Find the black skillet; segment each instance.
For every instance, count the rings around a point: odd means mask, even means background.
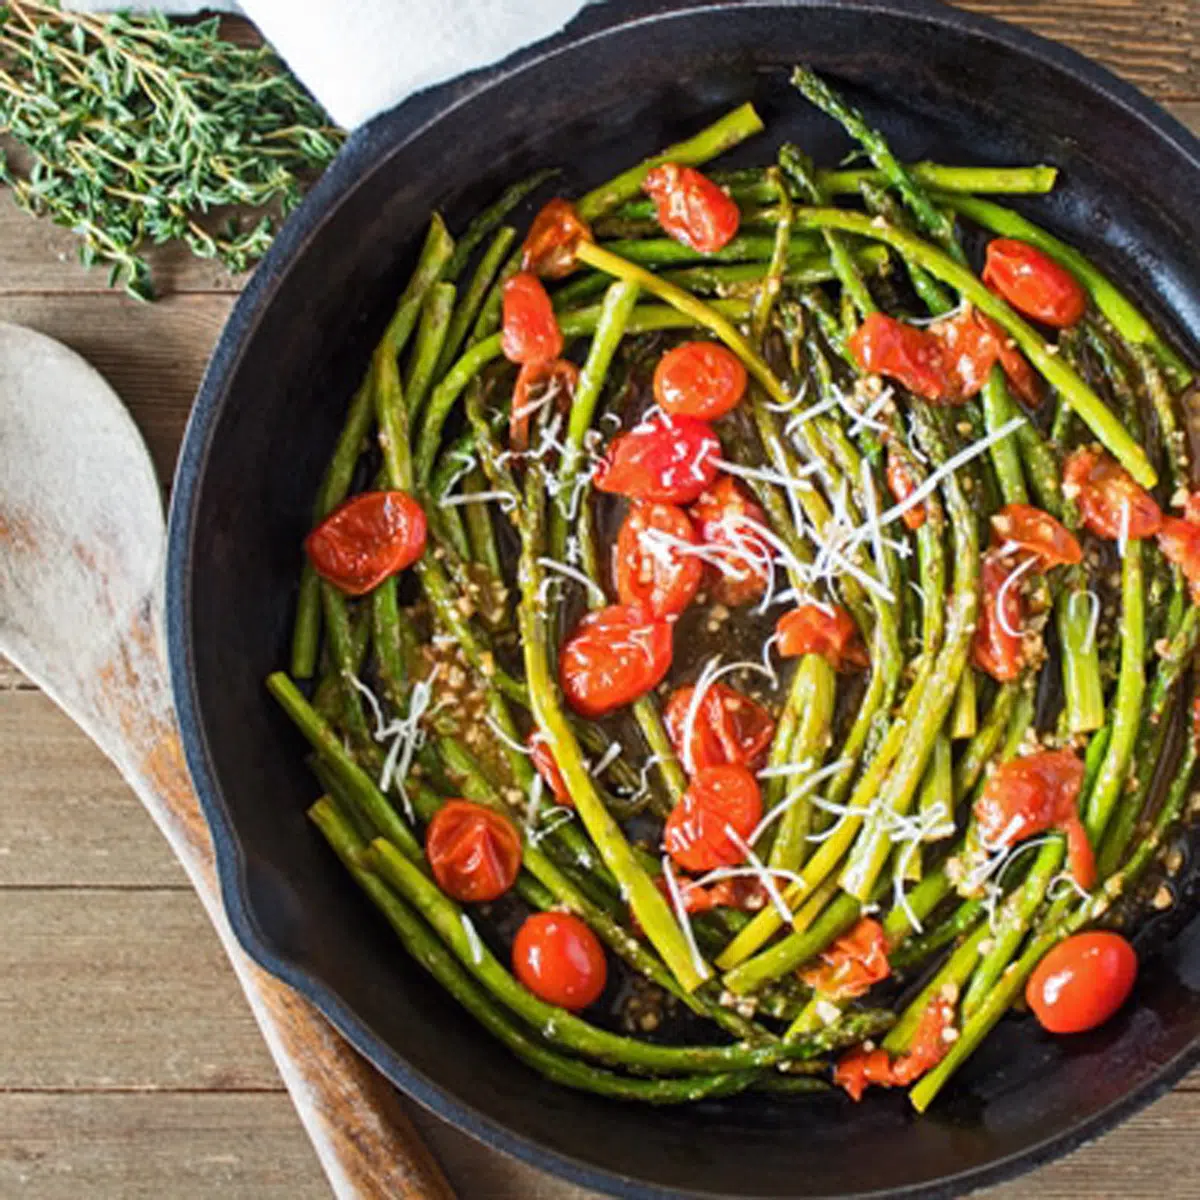
[[[496,67],[421,94],[357,132],[278,239],[237,305],[211,362],[182,449],[171,516],[168,579],[170,653],[176,699],[193,777],[214,833],[229,918],[248,952],[311,999],[390,1079],[442,1117],[494,1146],[590,1187],[622,1195],[818,1196],[951,1195],[1031,1168],[1102,1132],[1169,1087],[1197,1060],[1200,1043],[1200,921],[1190,923],[1145,961],[1133,1004],[1103,1030],[1070,1040],[1050,1039],[1030,1019],[1008,1018],[923,1119],[913,1118],[902,1095],[880,1094],[857,1106],[842,1098],[744,1098],[669,1110],[624,1106],[550,1086],[499,1048],[414,967],[305,822],[302,810],[316,795],[299,739],[265,695],[263,676],[285,662],[302,538],[316,484],[350,395],[406,275],[430,210],[439,207],[456,229],[507,183],[545,164],[563,165],[568,190],[591,185],[752,97],[770,130],[733,160],[762,163],[785,136],[832,164],[849,150],[845,138],[787,88],[786,66],[802,59],[829,75],[886,131],[904,158],[1001,164],[1048,161],[1064,169],[1057,194],[1023,207],[1096,257],[1176,331],[1200,326],[1200,144],[1173,120],[1100,67],[1033,35],[923,0],[710,3],[618,0],[589,9],[563,34]]]

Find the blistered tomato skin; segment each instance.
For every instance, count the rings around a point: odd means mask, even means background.
[[[427,829],[425,846],[426,856],[437,884],[448,896],[465,903],[482,903],[497,899],[512,887],[520,870],[522,855],[520,836],[510,820],[498,812],[467,800],[449,800],[434,816]]]
[[[672,810],[664,828],[663,846],[677,866],[689,871],[706,871],[721,866],[733,866],[745,860],[745,845],[762,816],[761,794],[755,776],[746,768],[738,766],[720,766],[698,770],[685,794]]]
[[[769,711],[750,697],[719,680],[707,687],[697,700],[694,686],[688,685],[677,689],[669,698],[663,714],[668,735],[686,770],[693,772],[712,766],[737,765],[756,770],[763,766],[775,731],[775,722]]]
[[[543,734],[538,730],[534,730],[525,741],[533,765],[544,782],[550,789],[557,803],[569,808],[574,808],[574,803],[567,786],[551,750]]]
[[[740,359],[723,345],[709,341],[694,341],[678,346],[666,353],[656,367],[653,383],[655,399],[666,413],[712,421],[728,413],[740,403],[747,387],[747,372]]]
[[[673,654],[671,625],[665,621],[653,618],[642,608],[635,606],[612,606],[586,614],[564,644],[559,657],[560,683],[570,706],[583,717],[596,718],[628,705],[658,685],[669,670]]]
[[[404,491],[379,491],[357,494],[337,508],[311,532],[305,541],[305,550],[317,574],[348,595],[362,595],[371,591],[390,576],[408,567],[422,555],[426,544],[427,524],[423,508]]]
[[[603,992],[607,977],[607,965],[603,949],[595,935],[583,921],[569,913],[543,912],[528,917],[516,934],[512,953],[514,972],[521,983],[535,995],[546,1002],[571,1011],[579,1011],[593,1004]]]
[[[738,232],[740,213],[737,205],[727,193],[696,169],[668,162],[647,172],[642,189],[655,201],[659,223],[671,237],[701,253],[714,253],[728,244]]]
[[[1037,556],[1039,569],[1045,571],[1060,565],[1074,565],[1082,561],[1082,550],[1077,540],[1063,525],[1047,512],[1026,504],[1014,503],[1003,506],[991,519],[994,538],[999,547],[1009,544]]]
[[[1121,1008],[1132,990],[1138,971],[1137,957],[1131,945],[1120,934],[1104,931],[1094,931],[1070,937],[1051,950],[1041,961],[1026,985],[1026,1000],[1039,1022],[1049,1033],[1062,1034],[1085,1032],[1104,1024]]]
[[[530,426],[535,413],[547,404],[553,404],[556,411],[564,413],[569,412],[579,380],[579,369],[574,363],[564,359],[551,359],[526,362],[521,366],[514,389],[510,409],[509,446],[511,450],[523,452],[528,449]]]
[[[619,531],[614,555],[617,592],[622,605],[641,605],[655,618],[677,617],[690,605],[700,587],[704,570],[700,557],[687,553],[687,548],[700,545],[691,520],[682,509],[670,504],[635,501]]]
[[[943,403],[957,396],[957,386],[948,366],[939,340],[928,332],[879,312],[870,313],[849,340],[849,347],[855,360],[864,371],[887,376],[896,380],[915,394],[934,403]]]
[[[707,423],[693,418],[657,414],[629,431],[614,438],[593,476],[594,486],[600,491],[658,503],[684,505],[696,500],[717,478],[721,456],[721,442]]]
[[[981,565],[981,604],[972,643],[972,660],[975,666],[1000,683],[1016,681],[1023,669],[1024,653],[1024,602],[1021,589],[1020,563],[997,547],[984,553]]]
[[[523,246],[522,269],[543,278],[560,279],[572,273],[576,266],[576,251],[580,241],[593,241],[590,227],[578,214],[574,205],[564,199],[556,198],[547,202],[535,217]]]
[[[506,282],[502,296],[502,327],[501,346],[504,357],[518,364],[554,360],[561,356],[564,343],[548,294],[536,275],[523,270]]]
[[[729,475],[723,475],[697,498],[689,510],[701,540],[708,548],[708,586],[714,600],[734,609],[758,601],[770,583],[774,568],[775,552],[767,536],[769,525],[765,512],[747,493],[740,483]]]
[[[1107,539],[1142,539],[1156,534],[1162,526],[1163,515],[1155,499],[1122,467],[1109,454],[1087,447],[1080,447],[1071,454],[1064,465],[1063,494],[1078,505],[1083,524],[1092,532]]]
[[[796,657],[812,653],[822,655],[837,672],[845,671],[868,665],[869,661],[850,612],[837,605],[806,603],[780,617],[776,627],[778,653],[784,657]]]
[[[1077,323],[1084,314],[1087,304],[1087,295],[1072,273],[1034,246],[1016,239],[998,238],[989,243],[982,277],[985,284],[1001,296],[1016,310],[1036,321],[1057,328],[1067,328]]]

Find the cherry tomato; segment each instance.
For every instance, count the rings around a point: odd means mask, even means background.
[[[512,951],[514,974],[529,991],[546,1002],[571,1011],[578,1011],[594,1003],[603,992],[607,978],[607,966],[604,951],[597,937],[582,920],[571,914],[556,912],[539,912],[528,917],[517,932]]]
[[[554,404],[562,413],[570,410],[579,378],[579,368],[573,363],[562,358],[522,363],[512,395],[509,432],[509,448],[515,451],[525,451],[529,445],[529,431],[533,414],[547,404]]]
[[[568,808],[575,808],[572,797],[551,750],[543,734],[535,728],[526,739],[526,746],[535,769],[549,788],[555,799],[561,805]]]
[[[864,371],[885,375],[896,380],[915,394],[937,404],[957,396],[957,384],[944,357],[942,343],[933,334],[879,312],[868,315],[849,340],[849,346],[855,360]]]
[[[868,659],[852,617],[845,609],[835,605],[807,603],[783,615],[777,623],[778,651],[784,657],[795,657],[811,653],[820,654],[839,672],[867,665]]]
[[[975,322],[991,334],[995,341],[997,358],[1006,376],[1010,388],[1028,408],[1037,408],[1043,399],[1040,378],[1006,330],[990,318],[977,310],[973,310]]]
[[[1114,932],[1096,931],[1073,935],[1050,950],[1035,969],[1026,986],[1026,1000],[1041,1025],[1049,1032],[1058,1034],[1084,1032],[1103,1024],[1122,1006],[1132,990],[1138,971],[1137,957],[1130,943]]]
[[[594,486],[603,492],[624,495],[631,498],[673,504],[686,504],[696,499],[716,479],[722,446],[709,425],[694,418],[657,414],[629,431],[614,438],[593,477]]]
[[[1071,272],[1034,246],[1016,239],[1000,238],[989,242],[982,278],[985,284],[1021,313],[1043,324],[1058,328],[1066,328],[1075,324],[1084,314],[1087,303],[1086,293]]]
[[[864,994],[875,984],[890,976],[887,939],[883,927],[878,921],[868,917],[860,919],[855,926],[820,953],[821,965],[804,972],[802,976],[803,981],[824,997],[837,1001],[854,999]]]
[[[709,585],[712,596],[718,602],[730,607],[738,607],[752,603],[762,596],[771,579],[775,552],[763,535],[769,528],[765,512],[735,479],[727,475],[721,477],[698,497],[690,511],[701,540],[720,563],[710,562]]]
[[[833,1072],[833,1084],[844,1089],[855,1102],[859,1102],[869,1086],[891,1087],[896,1085],[893,1073],[892,1059],[887,1051],[879,1047],[868,1050],[862,1045],[846,1052],[839,1060]]]
[[[1158,537],[1158,542],[1163,555],[1171,562],[1179,566],[1189,583],[1193,600],[1200,604],[1200,523],[1190,519],[1183,520],[1164,515]]]
[[[1162,524],[1162,512],[1153,497],[1143,488],[1108,454],[1084,447],[1072,452],[1064,467],[1063,490],[1065,496],[1077,503],[1083,523],[1091,531],[1104,538],[1119,539],[1123,532],[1130,539],[1146,538],[1158,532]]]
[[[684,745],[685,733],[695,697],[695,687],[690,685],[677,689],[671,696],[664,710],[664,720],[671,742],[684,765],[694,772],[713,766],[736,765],[756,770],[763,765],[775,731],[775,720],[762,705],[732,687],[718,681],[706,687],[697,704],[692,721],[689,747]]]
[[[709,254],[722,249],[737,233],[740,220],[739,208],[728,194],[696,169],[669,163],[650,169],[643,183],[643,190],[655,201],[659,223],[670,236],[700,253]]]
[[[961,402],[979,393],[998,358],[999,347],[991,326],[978,319],[979,314],[971,306],[964,306],[952,315],[938,320],[927,327],[927,333],[941,345],[946,369],[952,381],[951,391],[939,398],[941,402]]]
[[[954,1006],[945,997],[936,997],[926,1006],[907,1053],[893,1060],[883,1048],[870,1049],[860,1046],[846,1053],[835,1067],[833,1078],[835,1085],[842,1087],[855,1101],[859,1101],[867,1088],[872,1085],[887,1087],[908,1085],[932,1068],[947,1054],[951,1043],[946,1034],[954,1025]]]
[[[699,540],[687,513],[673,505],[635,500],[619,532],[614,556],[617,593],[622,604],[641,607],[657,618],[676,617],[687,608],[699,589],[703,576],[703,564],[699,558],[679,551],[680,545],[699,546]]]
[[[889,450],[886,468],[886,477],[889,491],[896,503],[903,503],[918,488],[907,465],[901,456]],[[903,512],[901,519],[909,530],[916,531],[924,525],[927,519],[927,513],[924,504],[917,504]]]
[[[435,879],[442,891],[454,899],[468,903],[493,901],[505,893],[514,883],[521,867],[522,850],[520,837],[512,822],[500,813],[467,800],[449,800],[433,817],[426,832],[425,852]]]
[[[1184,510],[1184,519],[1190,522],[1200,524],[1200,490],[1188,493],[1185,503]]]
[[[743,397],[747,384],[747,372],[740,359],[723,345],[709,341],[696,341],[683,344],[667,352],[660,360],[655,371],[653,385],[655,398],[662,409],[672,415],[687,416],[710,421],[721,417],[736,407]]]
[[[744,845],[763,815],[760,791],[754,775],[742,766],[717,766],[699,771],[667,819],[664,830],[663,846],[674,862],[688,871],[706,871],[721,866],[735,866],[745,859]],[[736,839],[729,836],[729,829],[733,829]]]
[[[371,591],[385,579],[409,566],[422,556],[425,547],[427,528],[425,514],[417,501],[403,491],[375,491],[356,495],[339,506],[308,535],[304,544],[307,555],[318,574],[348,595],[361,595]]]
[[[672,658],[671,624],[653,618],[638,607],[612,606],[587,613],[564,644],[559,657],[560,682],[567,700],[580,715],[591,718],[599,717],[631,703],[658,685],[669,670]]]
[[[561,355],[564,342],[548,294],[539,279],[531,272],[523,271],[514,275],[504,284],[502,306],[502,350],[505,357],[516,363],[536,362],[556,359]]]
[[[991,518],[994,539],[999,546],[1013,545],[1036,556],[1040,570],[1045,571],[1060,565],[1073,565],[1082,561],[1082,550],[1077,540],[1059,521],[1043,510],[1026,504],[1015,503],[1006,505]]]
[[[764,907],[768,900],[768,895],[760,880],[751,876],[722,879],[710,885],[703,885],[685,876],[676,875],[676,881],[685,913],[692,915],[723,907],[746,912],[755,912]],[[665,876],[658,876],[654,882],[669,904],[675,906]]]
[[[534,219],[523,245],[522,269],[543,278],[558,279],[570,274],[576,268],[576,251],[580,242],[593,240],[591,229],[579,215],[574,205],[565,199],[555,198],[547,202]]]
[[[1024,661],[1024,607],[1020,576],[1013,577],[1021,568],[1021,564],[997,548],[984,553],[981,566],[982,601],[972,647],[972,659],[975,666],[999,682],[1010,682],[1020,677]]]

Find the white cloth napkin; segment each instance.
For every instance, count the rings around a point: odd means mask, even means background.
[[[158,10],[178,15],[206,10],[239,11],[251,19],[340,125],[350,129],[388,109],[412,93],[465,72],[502,60],[515,50],[559,31],[589,0],[239,0],[66,0],[65,7],[81,10]]]

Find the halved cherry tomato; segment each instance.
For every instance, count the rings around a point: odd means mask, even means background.
[[[1094,855],[1078,812],[1078,801],[1084,774],[1084,763],[1070,750],[1039,751],[1002,763],[992,773],[973,809],[980,835],[992,848],[1005,848],[1048,829],[1060,829],[1067,835],[1069,867],[1076,882],[1087,890],[1095,883]]]
[[[961,403],[978,393],[984,385],[993,366],[999,362],[1012,388],[1027,405],[1036,408],[1040,403],[1041,395],[1038,377],[1013,341],[1002,327],[970,305],[966,305],[953,315],[934,322],[928,328],[928,333],[941,343],[947,371],[953,381],[953,394],[942,398],[942,403]]]
[[[580,715],[594,719],[627,705],[657,686],[669,670],[672,658],[672,635],[670,623],[652,618],[641,607],[611,606],[586,614],[562,647],[559,660],[560,682],[567,700]]]
[[[526,747],[529,752],[532,763],[558,803],[567,808],[574,808],[573,799],[545,737],[539,730],[535,729],[526,740]]]
[[[635,500],[619,532],[614,556],[617,593],[622,604],[639,605],[656,618],[676,617],[687,608],[699,589],[703,576],[703,564],[698,557],[680,552],[680,546],[699,546],[699,540],[688,514],[674,505]]]
[[[887,939],[882,925],[871,917],[859,919],[854,927],[837,939],[820,954],[821,965],[802,973],[803,981],[824,997],[834,1000],[849,1000],[861,996],[877,983],[890,976]]]
[[[693,772],[712,766],[737,765],[756,770],[763,765],[774,734],[775,720],[761,704],[720,680],[706,687],[699,699],[691,725],[690,745],[684,746],[685,733],[695,696],[695,687],[690,685],[677,689],[666,703],[663,716],[669,737],[682,762]]]
[[[1047,571],[1056,566],[1077,564],[1082,561],[1082,550],[1077,540],[1061,523],[1044,510],[1026,504],[1014,503],[1003,506],[990,520],[997,545],[1014,545],[1037,556],[1040,571]]]
[[[1043,324],[1058,328],[1066,328],[1077,323],[1086,310],[1087,298],[1084,290],[1071,272],[1034,246],[1016,239],[998,238],[988,244],[982,277],[985,284],[1021,313]]]
[[[560,356],[563,349],[563,338],[548,295],[540,280],[531,272],[523,271],[514,275],[504,284],[502,304],[502,352],[511,362],[522,363],[552,360]]]
[[[1200,604],[1200,523],[1190,519],[1183,520],[1165,515],[1162,519],[1162,526],[1157,536],[1163,555],[1171,562],[1179,566],[1189,583],[1193,601]]]
[[[667,819],[664,830],[663,846],[674,862],[688,871],[706,871],[721,866],[736,866],[745,859],[744,845],[762,817],[761,793],[754,775],[742,766],[717,766],[699,771]],[[731,828],[737,838],[728,836]]]
[[[857,1103],[870,1085],[887,1087],[906,1086],[937,1065],[948,1051],[951,1043],[947,1036],[954,1023],[954,1005],[945,997],[936,997],[926,1006],[907,1053],[893,1060],[883,1048],[867,1049],[861,1046],[846,1053],[835,1067],[833,1078],[835,1085],[841,1086]]]
[[[1011,682],[1020,676],[1024,661],[1024,605],[1020,578],[1013,575],[1021,569],[1021,564],[999,549],[991,549],[984,554],[981,565],[981,604],[972,646],[972,659],[975,666],[999,682]]]
[[[723,248],[737,233],[740,217],[738,206],[728,194],[696,169],[667,162],[649,171],[643,182],[643,190],[655,201],[659,223],[670,236],[697,251],[706,254],[713,253]]]
[[[603,949],[595,934],[582,920],[572,914],[556,912],[540,912],[528,917],[517,932],[512,951],[514,972],[521,983],[536,996],[549,1003],[574,1012],[583,1009],[595,1002],[603,992],[607,977],[607,964]]]
[[[710,341],[693,341],[673,348],[661,358],[655,370],[653,383],[654,395],[660,407],[669,414],[713,421],[731,411],[742,400],[747,384],[747,372],[740,359],[722,344]]]
[[[1116,539],[1124,535],[1131,539],[1142,539],[1157,533],[1162,524],[1162,512],[1154,498],[1142,487],[1108,454],[1081,446],[1070,455],[1064,467],[1063,494],[1077,503],[1082,520],[1086,527],[1101,537]]]
[[[694,418],[657,414],[627,432],[614,438],[593,477],[594,486],[601,491],[659,503],[685,504],[694,500],[716,479],[722,446],[709,425]]]
[[[1103,1024],[1122,1006],[1132,990],[1139,969],[1136,953],[1127,940],[1114,932],[1096,931],[1073,935],[1050,950],[1035,969],[1026,986],[1026,999],[1041,1025],[1049,1032],[1058,1034],[1083,1032]]]
[[[777,623],[778,651],[783,657],[795,657],[811,653],[820,654],[839,672],[868,665],[867,653],[859,638],[857,628],[851,615],[841,606],[806,603],[783,615]]]
[[[304,548],[316,572],[347,595],[361,595],[371,591],[385,579],[409,566],[421,556],[425,549],[427,526],[424,511],[415,499],[403,491],[374,491],[354,496],[335,509],[306,538]]]
[[[763,535],[769,528],[765,512],[735,479],[725,474],[697,498],[690,510],[701,540],[710,548],[710,556],[719,558],[719,564],[710,562],[709,583],[714,600],[731,607],[739,607],[753,602],[760,598],[768,585],[773,571],[774,551]]]
[[[520,870],[522,855],[521,839],[512,822],[498,812],[467,800],[449,800],[433,817],[426,832],[425,852],[435,879],[442,891],[453,898],[466,903],[487,902],[497,899],[513,885]]]
[[[941,341],[929,332],[878,312],[872,312],[849,339],[849,346],[855,360],[864,371],[885,375],[896,380],[915,394],[937,404],[957,397],[958,386],[944,355]]]
[[[523,362],[512,395],[509,431],[509,448],[515,451],[525,451],[529,445],[529,431],[533,414],[547,404],[553,404],[562,412],[570,411],[580,374],[577,366],[568,360],[556,359]]]
[[[576,267],[576,250],[580,242],[593,240],[590,227],[579,215],[574,205],[565,199],[553,198],[545,204],[534,219],[523,245],[522,269],[543,278],[558,279],[570,274]]]
[[[897,503],[903,503],[918,487],[901,455],[889,450],[886,469],[886,477],[889,490]],[[902,519],[907,528],[913,532],[919,529],[926,523],[927,515],[925,504],[917,504],[902,513]]]

